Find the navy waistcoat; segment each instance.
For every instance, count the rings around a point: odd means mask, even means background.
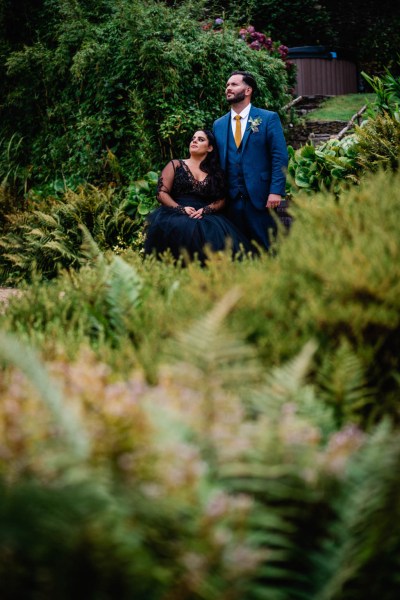
[[[229,127],[228,135],[226,171],[227,170],[228,185],[229,195],[231,199],[235,199],[240,193],[248,195],[243,174],[242,151],[242,144],[237,148],[232,131],[231,125]]]

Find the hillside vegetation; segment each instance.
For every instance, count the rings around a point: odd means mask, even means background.
[[[17,289],[0,312],[0,598],[7,600],[278,600],[396,600],[399,593],[400,517],[400,363],[400,90],[398,78],[389,72],[369,80],[377,99],[353,135],[290,152],[288,195],[292,224],[288,232],[279,222],[279,234],[269,254],[232,260],[230,251],[210,253],[205,265],[171,257],[142,257],[146,215],[155,207],[155,191],[160,163],[183,148],[189,130],[219,114],[225,73],[239,64],[253,70],[260,82],[260,103],[280,110],[288,98],[291,74],[278,41],[255,50],[232,23],[205,17],[204,8],[216,3],[48,0],[35,5],[28,30],[17,30],[0,49],[8,58],[1,105],[0,202],[0,283]]]

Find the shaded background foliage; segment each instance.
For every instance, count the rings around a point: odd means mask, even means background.
[[[274,38],[282,39],[289,46],[313,45],[320,44],[342,48],[351,53],[362,69],[373,72],[382,72],[385,67],[394,68],[400,45],[400,5],[387,0],[380,2],[373,0],[355,0],[351,2],[344,0],[287,0],[283,2],[276,0],[249,0],[245,5],[239,0],[211,0],[206,4],[213,10],[224,10],[242,22],[250,19],[257,28],[267,32]]]
[[[238,36],[239,27],[250,24],[288,46],[319,43],[342,47],[354,54],[363,70],[382,70],[383,65],[396,68],[396,50],[399,46],[399,10],[386,0],[378,6],[373,1],[347,3],[342,1],[289,0],[284,3],[273,0],[250,0],[245,5],[237,0],[166,1],[110,0],[3,0],[0,10],[0,176],[20,194],[38,185],[49,193],[68,187],[74,188],[85,181],[125,183],[163,165],[170,157],[186,154],[189,133],[198,126],[210,126],[215,118],[226,110],[223,94],[224,83],[232,68],[247,68],[257,75],[261,92],[256,104],[279,111],[287,101],[290,88],[281,61],[274,60],[264,51],[252,51]],[[224,16],[224,25],[219,28],[212,27],[215,17]]]
[[[189,134],[198,127],[211,126],[214,119],[226,110],[223,94],[224,83],[230,71],[236,68],[251,69],[258,78],[261,92],[258,102],[278,111],[288,98],[287,78],[282,61],[271,58],[266,52],[255,53],[241,40],[235,27],[225,26],[218,31],[204,29],[204,5],[188,1],[173,9],[162,2],[114,1],[95,2],[62,0],[45,0],[41,2],[21,2],[17,21],[20,32],[15,34],[14,5],[6,3],[3,13],[3,38],[1,64],[5,85],[1,94],[1,120],[0,139],[2,146],[0,165],[3,177],[10,170],[16,183],[18,179],[31,184],[58,180],[74,187],[82,180],[122,182],[160,166],[171,157],[186,154]]]
[[[258,102],[279,109],[285,100],[287,80],[283,63],[248,48],[238,37],[238,24],[256,17],[250,10],[269,5],[273,22],[272,3],[249,1],[241,14],[239,1],[228,3],[231,23],[213,29],[214,3],[51,0],[2,3],[1,88],[0,218],[7,218],[7,230],[1,237],[0,280],[7,283],[26,282],[22,293],[14,296],[0,318],[0,590],[1,598],[120,598],[211,600],[337,600],[373,597],[398,598],[400,535],[393,523],[400,512],[399,492],[400,190],[397,162],[399,131],[397,79],[376,80],[381,115],[373,115],[352,139],[296,153],[294,183],[309,195],[294,194],[292,234],[280,237],[274,254],[234,263],[227,252],[212,255],[206,267],[143,258],[129,246],[154,198],[155,171],[125,187],[125,198],[118,195],[128,179],[184,150],[189,130],[225,111],[222,90],[228,69],[241,65],[254,70],[262,86]],[[103,188],[87,185],[72,191],[84,179],[114,183]],[[330,193],[322,191],[329,181],[335,183]],[[360,186],[342,186],[346,180],[360,182]]]

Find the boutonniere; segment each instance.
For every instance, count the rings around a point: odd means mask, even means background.
[[[250,130],[254,133],[257,133],[259,130],[259,126],[262,122],[262,118],[260,117],[252,118],[251,116],[249,119],[250,126]]]

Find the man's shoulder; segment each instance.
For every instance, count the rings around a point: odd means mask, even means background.
[[[230,111],[214,121],[214,127],[219,125],[226,121],[227,117],[228,119],[230,115]]]

